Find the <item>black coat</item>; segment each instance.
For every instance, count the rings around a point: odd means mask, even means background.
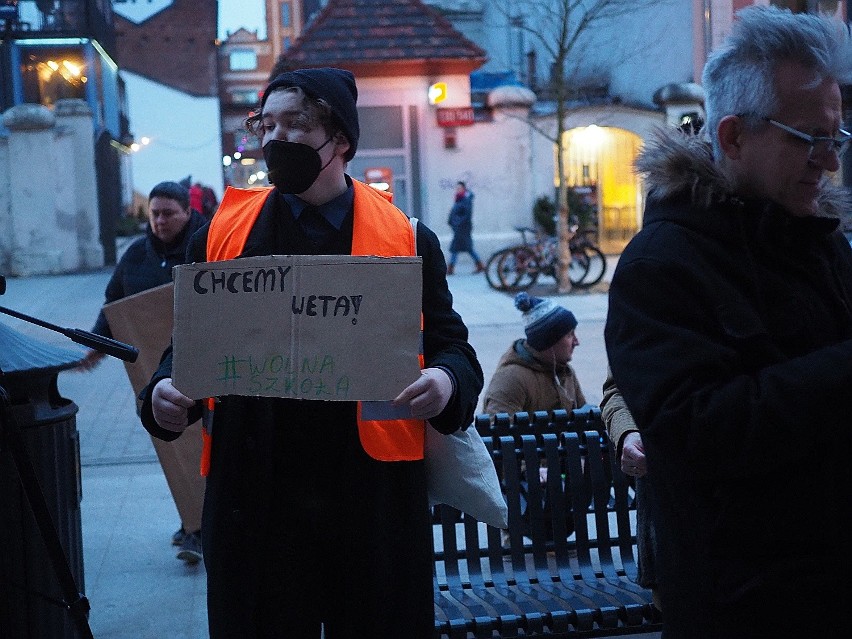
[[[455,201],[451,209],[448,219],[448,224],[453,230],[453,237],[450,247],[450,251],[454,253],[463,252],[469,252],[473,250],[472,231],[472,211],[473,193],[466,191],[463,197]]]
[[[642,168],[648,172],[651,188],[643,228],[623,253],[612,282],[605,337],[613,375],[641,431],[646,450],[658,543],[659,584],[664,614],[664,637],[808,637],[812,624],[831,637],[850,602],[851,481],[849,390],[852,386],[852,252],[831,217],[794,218],[770,202],[732,198],[721,175],[714,174],[708,152],[694,141],[665,140],[646,152]]]
[[[146,235],[135,240],[128,246],[115,268],[105,290],[105,304],[109,303],[172,281],[172,267],[184,263],[189,242],[192,235],[206,223],[200,214],[193,210],[185,228],[172,243],[166,245],[153,234],[150,225],[146,225]],[[113,337],[103,311],[101,311],[92,330],[96,334],[108,337]]]
[[[433,624],[431,534],[423,461],[383,463],[366,456],[358,438],[354,402],[326,402],[232,396],[222,398],[215,409],[211,471],[208,477],[203,524],[204,557],[208,572],[208,599],[212,637],[254,637],[252,629],[264,624],[287,630],[293,618],[322,617],[358,637],[365,626],[376,637],[431,637]],[[452,298],[446,283],[444,260],[436,235],[422,224],[417,224],[417,247],[423,261],[424,356],[427,366],[444,366],[455,375],[457,390],[446,410],[430,422],[438,429],[448,433],[470,424],[484,379],[461,318],[452,309]],[[310,247],[281,197],[269,197],[248,239],[242,256],[308,253],[348,253],[351,246],[351,214],[331,246]],[[143,411],[143,422],[152,435],[170,440],[175,435],[156,426],[151,416],[149,391]],[[205,261],[207,226],[194,237],[190,249],[192,261]],[[168,351],[155,380],[170,374],[171,359]],[[349,619],[366,618],[361,630]],[[267,609],[262,602],[266,596],[273,602]]]

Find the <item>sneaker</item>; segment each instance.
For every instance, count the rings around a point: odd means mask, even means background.
[[[186,532],[182,526],[172,535],[171,542],[173,546],[181,546],[183,543],[186,536]]]
[[[203,559],[201,536],[200,530],[192,533],[186,533],[180,550],[177,555],[177,558],[182,560],[191,565],[197,564]]]

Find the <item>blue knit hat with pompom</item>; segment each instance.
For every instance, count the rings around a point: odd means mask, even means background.
[[[515,305],[523,314],[527,344],[537,351],[545,350],[555,344],[577,326],[577,321],[573,313],[561,306],[554,304],[550,299],[531,297],[525,292],[520,292],[515,298]]]

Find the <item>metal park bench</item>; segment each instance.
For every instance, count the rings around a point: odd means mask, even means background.
[[[635,509],[633,490],[610,454],[608,440],[597,430],[534,433],[528,423],[527,433],[515,428],[514,433],[486,440],[505,491],[509,513],[508,535],[446,505],[434,507],[435,562],[434,567],[435,637],[453,639],[525,637],[536,634],[554,637],[601,637],[660,630],[660,614],[652,605],[650,592],[636,584]],[[546,481],[538,481],[539,468],[546,469]]]
[[[474,422],[474,426],[482,437],[517,436],[527,434],[561,433],[567,431],[581,433],[586,431],[595,430],[603,434],[605,430],[602,422],[600,409],[594,405],[585,408],[568,411],[560,410],[510,413],[499,413],[493,416],[486,414],[476,415]]]

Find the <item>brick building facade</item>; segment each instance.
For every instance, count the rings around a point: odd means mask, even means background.
[[[218,132],[220,119],[218,89],[218,0],[112,0],[118,59],[127,88],[127,99],[131,130],[136,141],[149,140],[149,145],[135,145],[132,161],[132,190],[145,197],[155,184],[165,180],[181,181],[187,179],[212,188],[221,195],[221,142]]]
[[[157,82],[194,96],[215,96],[217,92],[216,46],[218,7],[218,0],[174,0],[160,3],[167,6],[157,13],[138,23],[132,21],[122,14],[122,2],[114,2],[115,11],[114,20],[119,63],[122,68]]]

